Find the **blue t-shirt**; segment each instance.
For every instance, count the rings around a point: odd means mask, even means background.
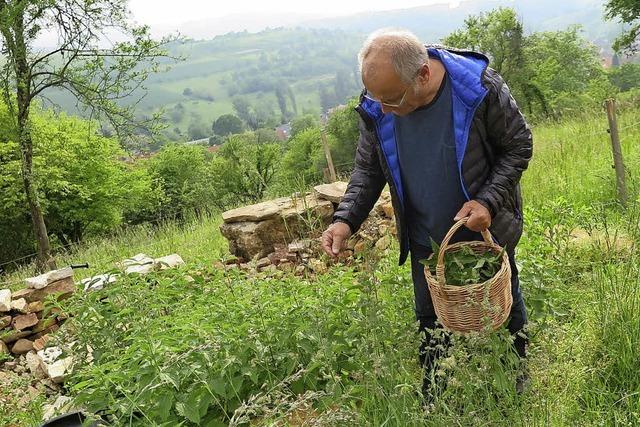
[[[454,222],[453,218],[467,200],[463,193],[457,165],[452,112],[452,104],[450,82],[446,74],[434,100],[405,116],[395,117],[395,130],[402,182],[404,189],[407,225],[411,243],[430,247],[430,236],[439,244]],[[451,241],[467,241],[481,238],[480,234],[462,227]]]

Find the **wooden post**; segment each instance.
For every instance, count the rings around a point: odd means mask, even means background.
[[[628,198],[627,194],[625,174],[625,170],[620,143],[618,131],[615,104],[615,99],[608,99],[605,101],[609,125],[609,131],[611,139],[614,163],[614,167],[616,172],[616,184],[618,196],[618,199],[622,205],[626,207]]]
[[[321,135],[322,143],[329,170],[330,182],[331,184],[337,180],[337,177],[332,158],[329,146],[327,141],[324,126],[321,129]]]

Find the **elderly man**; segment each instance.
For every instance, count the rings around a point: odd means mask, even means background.
[[[354,170],[344,197],[335,213],[333,222],[323,234],[322,247],[331,257],[339,254],[348,238],[360,228],[386,184],[390,187],[400,245],[399,263],[403,264],[410,252],[415,296],[415,310],[420,329],[426,335],[419,352],[421,362],[428,375],[437,356],[433,350],[432,331],[436,326],[436,315],[419,260],[430,256],[430,237],[439,243],[456,220],[468,216],[466,227],[455,236],[458,241],[481,239],[479,232],[488,228],[499,244],[507,248],[511,265],[513,303],[507,328],[515,337],[514,347],[520,357],[526,356],[526,338],[522,331],[526,322],[526,310],[520,290],[514,250],[522,233],[522,205],[519,181],[532,155],[532,134],[500,74],[488,67],[489,60],[483,54],[425,46],[410,32],[398,30],[382,30],[370,35],[359,54],[362,79],[365,87],[358,106],[360,136],[357,148]],[[523,380],[520,376],[515,389],[522,392]],[[422,391],[428,392],[426,379]]]

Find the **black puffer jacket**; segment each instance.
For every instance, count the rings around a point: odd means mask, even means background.
[[[522,202],[519,181],[532,156],[532,135],[506,84],[498,73],[487,67],[488,59],[480,53],[428,48],[430,56],[441,61],[445,66],[451,82],[457,157],[462,189],[468,200],[476,200],[488,208],[492,217],[491,233],[501,245],[514,249],[522,233]],[[400,265],[405,262],[409,249],[408,233],[405,221],[403,195],[393,127],[393,114],[382,114],[379,104],[362,97],[356,108],[360,115],[359,127],[360,137],[357,148],[354,169],[345,195],[334,215],[334,220],[348,223],[353,232],[357,231],[373,207],[385,185],[389,184],[394,209],[396,213],[396,225],[400,242]]]

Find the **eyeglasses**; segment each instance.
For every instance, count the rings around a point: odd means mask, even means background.
[[[365,88],[363,95],[366,98],[372,101],[377,102],[384,106],[391,108],[397,108],[401,107],[404,102],[406,95],[408,91],[409,87],[407,87],[404,92],[402,96],[402,97],[398,103],[392,103],[381,101],[381,100],[374,97],[369,94],[367,89]]]

